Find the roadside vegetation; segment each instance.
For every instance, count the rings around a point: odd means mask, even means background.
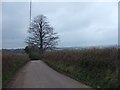
[[[23,65],[29,61],[29,57],[25,54],[21,53],[23,54],[19,53],[15,53],[11,52],[2,51],[2,85],[4,88],[13,77],[18,69],[22,67]]]
[[[29,56],[32,60],[41,59],[39,60],[44,60],[48,65],[61,72],[73,78],[93,87],[104,87],[108,88],[115,87],[120,87],[120,80],[118,80],[120,75],[120,64],[118,58],[118,50],[116,47],[110,48],[94,48],[78,50],[61,50],[55,51],[54,49],[58,42],[59,38],[57,34],[57,33],[54,32],[54,28],[49,24],[46,16],[42,15],[39,15],[34,18],[34,19],[30,24],[28,31],[29,35],[27,39],[26,38],[26,42],[28,46],[26,46],[25,51]]]
[[[2,52],[0,50],[0,90],[2,87]]]
[[[47,52],[42,55],[43,60],[50,66],[56,70],[69,76],[79,81],[96,88],[116,88],[120,87],[120,81],[117,79],[119,78],[118,71],[120,67],[120,65],[118,65],[118,49],[116,48],[103,48],[105,49],[92,48],[92,49],[74,50],[67,50],[55,51],[51,51]]]

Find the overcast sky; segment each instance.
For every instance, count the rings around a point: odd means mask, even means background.
[[[42,14],[49,18],[47,19],[54,28],[54,31],[58,33],[60,39],[58,45],[60,47],[67,47],[78,46],[82,47],[89,46],[111,45],[119,44],[118,43],[118,6],[117,2],[100,2],[95,2],[97,3],[89,2],[75,2],[77,3],[69,2],[53,2],[47,3],[38,2],[40,3],[35,2],[33,3],[32,4],[32,18],[38,15]],[[21,2],[23,3],[17,2],[18,3],[12,2],[7,2],[2,4],[2,22],[3,38],[2,36],[3,44],[2,48],[22,48],[26,46],[25,41],[26,38],[28,34],[27,32],[29,23],[29,3]]]

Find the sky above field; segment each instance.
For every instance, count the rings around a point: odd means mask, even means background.
[[[33,3],[32,4],[32,18],[36,17],[36,16],[41,14],[45,15],[50,23],[54,28],[54,31],[58,33],[60,39],[59,40],[58,46],[61,47],[71,47],[75,46],[76,47],[96,46],[113,45],[118,44],[118,6],[117,2],[79,2],[75,3],[71,2],[49,2],[51,3],[45,2],[38,2],[40,3],[35,2]],[[21,2],[22,3],[18,2],[17,3],[13,2],[7,2],[2,4],[2,32],[3,48],[23,48],[26,46],[25,39],[26,39],[28,35],[27,30],[28,32],[29,18],[29,3]]]

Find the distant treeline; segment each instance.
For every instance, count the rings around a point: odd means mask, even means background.
[[[15,53],[21,53],[21,54],[25,53],[24,49],[2,49],[2,52],[8,52],[12,53],[10,52]]]

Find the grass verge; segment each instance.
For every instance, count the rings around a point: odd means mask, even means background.
[[[90,71],[87,69],[83,68],[76,70],[75,66],[71,66],[56,62],[52,61],[45,60],[44,62],[46,63],[51,67],[57,71],[66,75],[76,80],[81,82],[94,88],[118,88],[120,84],[118,80],[116,79],[115,74],[115,73],[107,71],[106,73],[102,74],[96,74],[100,72],[101,71],[96,72]]]
[[[8,52],[10,53],[6,52],[3,52],[2,55],[2,86],[3,88],[7,86],[8,82],[12,79],[16,72],[16,70],[17,72],[19,68],[20,68],[28,62],[29,60],[28,56],[25,54],[20,54],[12,53]]]
[[[58,71],[73,78],[94,88],[119,88],[120,86],[120,81],[118,79],[118,75],[116,73],[116,63],[115,59],[117,55],[117,53],[116,55],[117,49],[113,48],[109,48],[107,49],[94,49],[82,50],[66,51],[62,51],[48,52],[43,55],[44,62],[45,62],[51,67],[57,71]]]

